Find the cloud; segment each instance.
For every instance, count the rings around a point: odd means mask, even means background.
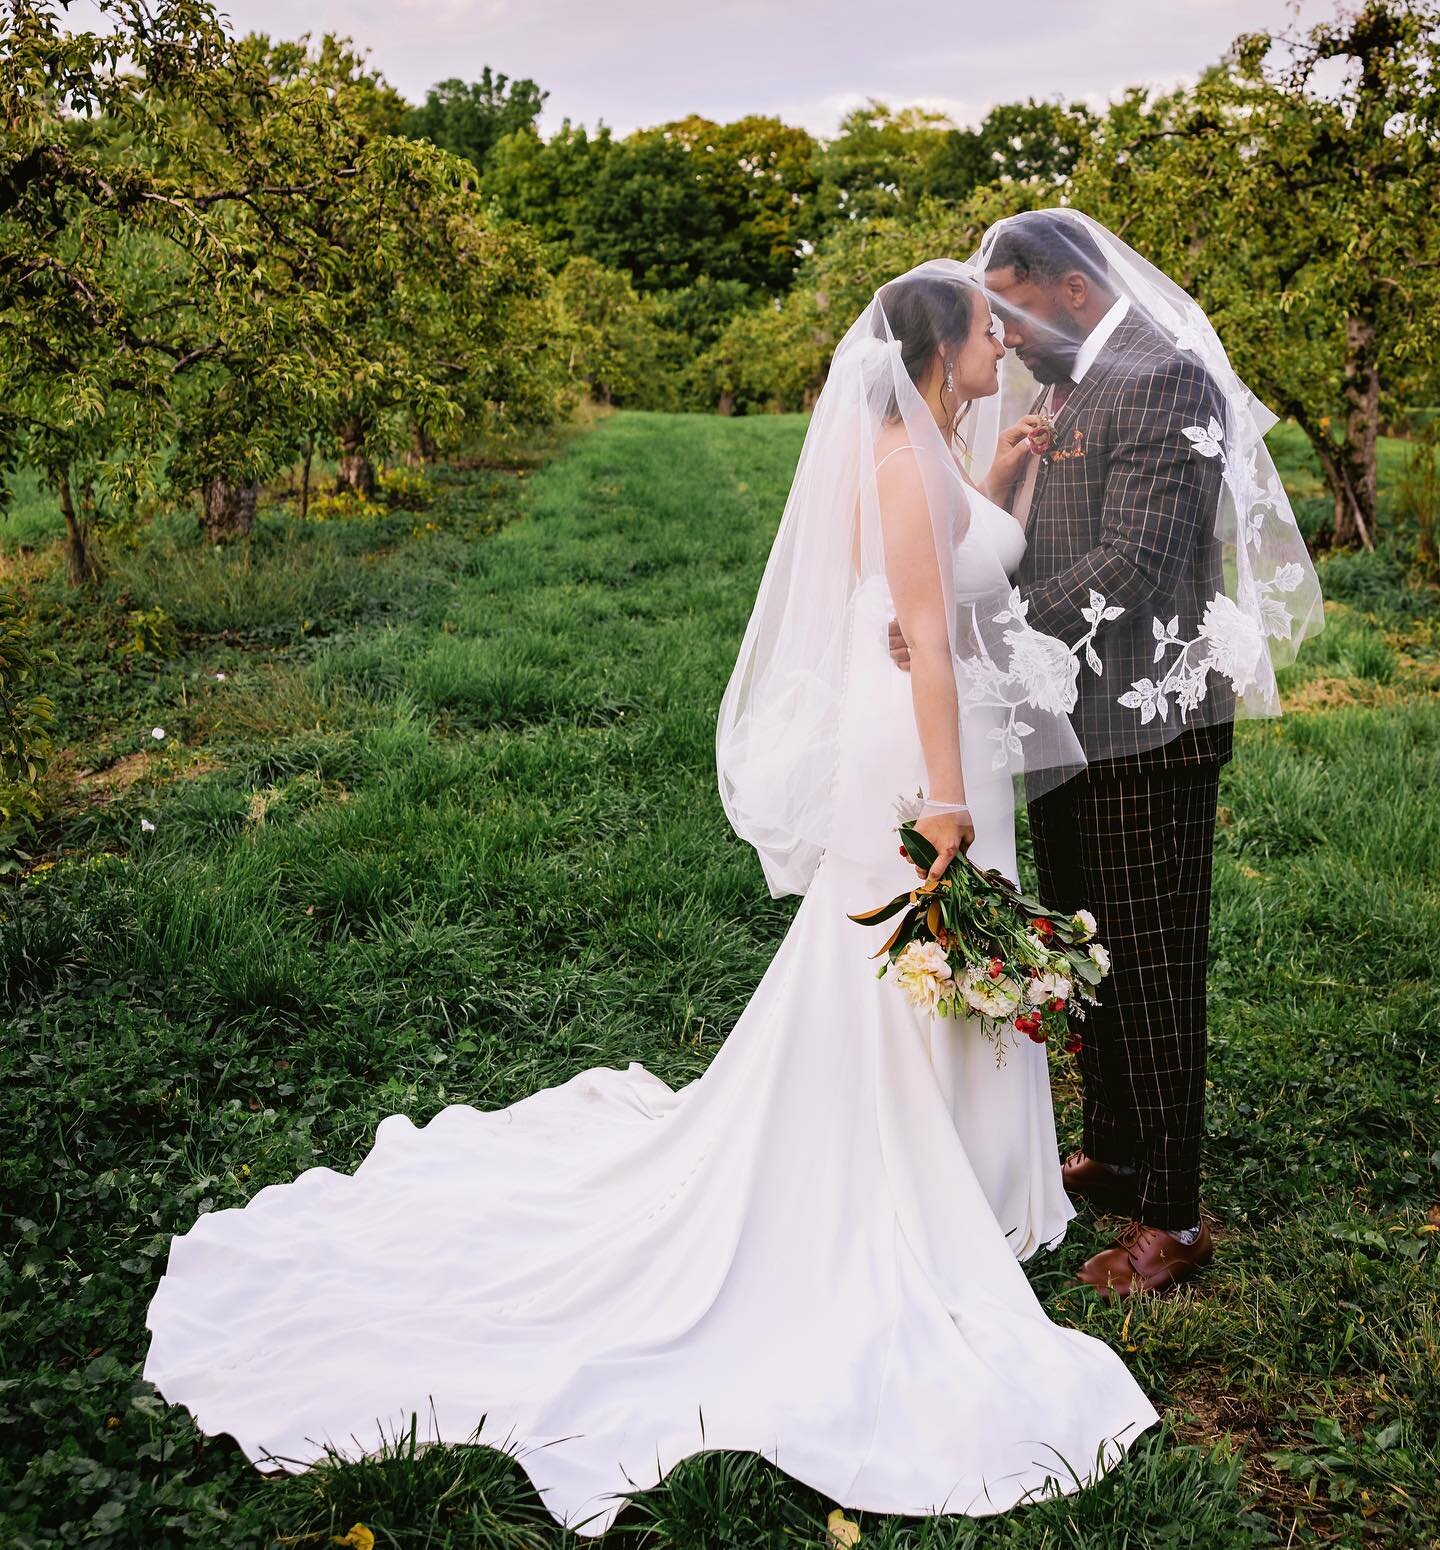
[[[592,126],[602,120],[621,133],[697,112],[723,121],[749,113],[775,114],[820,134],[833,133],[845,111],[873,96],[895,105],[917,103],[939,107],[961,122],[974,123],[997,102],[1056,97],[1100,106],[1132,83],[1167,88],[1198,75],[1240,32],[1289,24],[1289,0],[1089,0],[1030,0],[1026,6],[959,6],[952,0],[916,0],[891,9],[868,0],[724,0],[704,6],[667,0],[324,0],[311,0],[298,14],[290,0],[229,0],[223,6],[237,31],[262,31],[281,37],[337,31],[369,50],[374,64],[413,101],[443,77],[476,78],[486,64],[511,76],[530,76],[550,93],[543,125],[552,130],[566,117]],[[1302,0],[1302,23],[1334,14],[1330,0]]]

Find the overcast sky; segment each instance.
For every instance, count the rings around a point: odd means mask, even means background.
[[[512,77],[529,76],[550,93],[542,126],[548,133],[565,118],[593,127],[602,120],[620,134],[696,112],[722,122],[751,113],[773,114],[823,135],[833,133],[843,112],[873,96],[894,105],[921,103],[973,124],[996,102],[1059,96],[1098,106],[1129,84],[1167,87],[1192,78],[1243,31],[1286,26],[1292,0],[908,0],[517,0],[305,0],[219,0],[237,31],[263,31],[279,37],[334,31],[354,38],[393,85],[415,101],[439,78],[476,78],[485,64]],[[1308,23],[1334,14],[1334,0],[1299,0],[1300,18]]]

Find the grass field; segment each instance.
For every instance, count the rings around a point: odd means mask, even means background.
[[[798,418],[732,419],[619,415],[532,466],[434,470],[424,512],[302,526],[273,506],[248,549],[207,551],[179,516],[112,550],[110,579],[80,613],[56,574],[53,518],[37,490],[6,521],[4,563],[67,664],[57,695],[65,755],[48,778],[44,859],[0,893],[0,963],[8,1008],[0,1061],[0,1200],[12,1249],[0,1292],[0,1546],[324,1546],[364,1522],[382,1546],[565,1546],[514,1464],[491,1450],[439,1450],[265,1483],[226,1440],[205,1440],[139,1381],[146,1307],[174,1231],[317,1163],[352,1170],[386,1112],[426,1120],[450,1101],[499,1106],[589,1065],[640,1059],[673,1085],[698,1075],[737,1015],[784,930],[794,902],[769,900],[754,855],[728,831],[713,783],[713,721],[804,430]],[[1052,1315],[1115,1343],[1168,1417],[1096,1490],[987,1521],[862,1518],[863,1544],[882,1547],[1213,1547],[1440,1543],[1440,1091],[1433,1046],[1440,1029],[1440,632],[1433,595],[1406,586],[1399,563],[1384,555],[1325,567],[1331,626],[1290,674],[1287,718],[1245,728],[1222,790],[1211,986],[1213,1049],[1207,1191],[1221,1244],[1215,1270],[1186,1294],[1111,1311],[1066,1283],[1106,1226],[1082,1214],[1063,1249],[1029,1267]],[[827,1504],[751,1456],[711,1454],[688,1462],[626,1513],[608,1541],[694,1549],[821,1544]],[[1281,435],[1286,475],[1308,511],[1320,497],[1314,474]],[[1076,1134],[1075,1089],[1057,1066],[1064,1137]],[[163,641],[135,641],[136,615],[160,609]]]

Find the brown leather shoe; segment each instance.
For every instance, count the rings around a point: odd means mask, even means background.
[[[1162,1293],[1192,1277],[1213,1259],[1214,1246],[1209,1226],[1202,1222],[1199,1233],[1193,1244],[1186,1244],[1167,1231],[1132,1221],[1110,1247],[1087,1260],[1077,1274],[1077,1280],[1095,1288],[1105,1297],[1125,1296],[1137,1292]]]
[[[1088,1200],[1100,1210],[1133,1217],[1138,1207],[1138,1174],[1118,1174],[1079,1151],[1074,1151],[1061,1164],[1062,1184],[1068,1195]]]

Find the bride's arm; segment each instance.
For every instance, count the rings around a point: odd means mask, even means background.
[[[979,487],[994,503],[1010,512],[1012,494],[1023,476],[1029,456],[1042,454],[1048,447],[1048,431],[1046,422],[1041,416],[1032,414],[1023,417],[1015,424],[1000,432],[994,458],[986,478]]]
[[[947,608],[940,575],[935,533],[924,483],[913,457],[902,455],[889,459],[877,475],[886,574],[899,625],[909,647],[912,702],[926,769],[928,800],[934,803],[952,804],[961,809],[925,815],[915,824],[940,852],[929,875],[938,877],[955,855],[973,843],[974,832],[966,802],[960,743],[959,706]]]

